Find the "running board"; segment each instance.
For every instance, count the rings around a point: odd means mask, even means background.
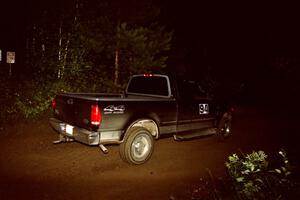
[[[173,135],[174,139],[174,140],[178,141],[185,140],[193,139],[199,137],[207,136],[209,135],[213,135],[217,134],[217,128],[209,128],[209,129],[194,131],[190,132],[178,133]]]

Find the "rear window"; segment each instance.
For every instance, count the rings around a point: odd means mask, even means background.
[[[130,93],[135,93],[152,95],[167,96],[169,96],[168,82],[166,77],[162,76],[151,76],[147,77],[143,76],[136,76],[132,78],[127,89],[127,92]]]

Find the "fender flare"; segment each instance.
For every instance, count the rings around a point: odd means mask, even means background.
[[[127,126],[126,130],[122,136],[121,142],[123,142],[125,135],[128,134],[129,130],[133,127],[142,127],[148,130],[155,139],[158,139],[159,137],[159,129],[157,124],[154,119],[148,118],[140,118],[135,120]]]

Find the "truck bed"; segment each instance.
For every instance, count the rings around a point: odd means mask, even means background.
[[[116,130],[123,129],[128,121],[131,120],[132,116],[138,116],[140,117],[148,115],[152,113],[156,113],[154,117],[164,121],[176,121],[176,102],[174,99],[150,96],[146,95],[126,95],[122,94],[88,93],[61,93],[56,96],[56,101],[57,107],[55,112],[56,118],[69,124],[75,126],[89,130],[91,128],[89,122],[91,105],[98,105],[101,109],[102,123],[98,130]],[[125,109],[116,111],[119,108]]]

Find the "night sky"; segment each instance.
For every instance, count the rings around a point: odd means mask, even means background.
[[[22,44],[23,37],[25,33],[26,27],[26,16],[29,12],[30,14],[30,10],[27,6],[29,5],[24,1],[19,1],[14,0],[10,1],[7,1],[1,2],[0,13],[0,22],[1,28],[0,39],[1,49],[5,49],[13,51],[17,48],[21,48]]]
[[[226,3],[206,3],[209,1],[175,1],[157,1],[161,9],[160,21],[171,29],[175,30],[175,34],[173,46],[177,48],[198,50],[211,51],[214,53],[230,53],[237,56],[250,55],[261,53],[274,53],[274,51],[294,51],[298,49],[299,44],[299,23],[300,15],[295,5],[284,3],[277,4],[273,2],[271,3],[236,3],[229,3],[227,0]],[[1,18],[1,48],[13,49],[22,46],[22,40],[25,33],[26,24],[30,17],[31,10],[35,4],[33,0],[21,1],[11,0],[1,3],[1,10],[0,14]]]

